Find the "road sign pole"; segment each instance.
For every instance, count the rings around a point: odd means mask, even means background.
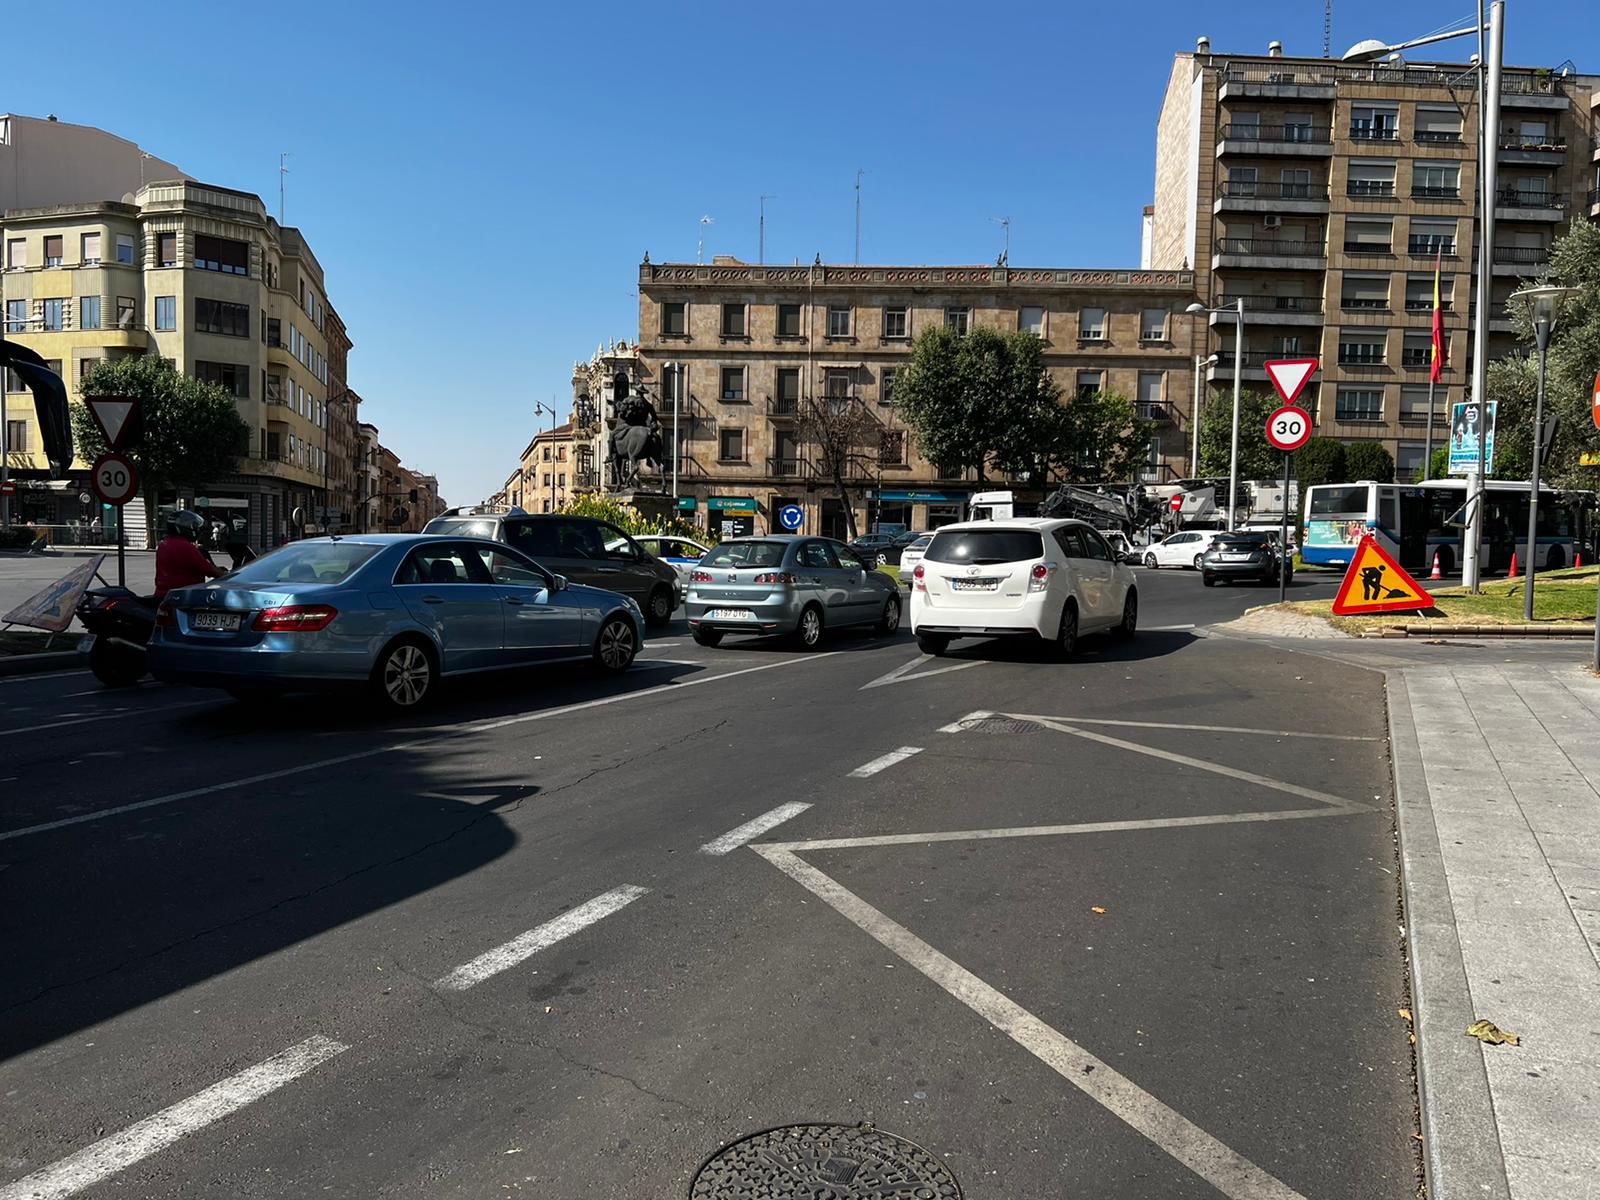
[[[1279,603],[1285,603],[1287,580],[1291,562],[1288,537],[1288,516],[1290,501],[1290,453],[1286,450],[1283,455],[1283,480],[1282,521],[1280,539]]]
[[[118,507],[117,511],[118,531],[117,554],[118,578],[118,587],[126,587],[125,552],[125,508]]]

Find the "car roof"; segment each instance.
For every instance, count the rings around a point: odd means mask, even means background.
[[[948,524],[940,527],[935,533],[950,531],[1013,530],[1023,530],[1045,532],[1065,527],[1095,528],[1087,522],[1070,518],[1008,518],[995,520],[979,520]]]

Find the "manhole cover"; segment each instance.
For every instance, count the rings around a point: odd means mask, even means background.
[[[1037,732],[1042,728],[1035,722],[1007,717],[984,717],[962,722],[962,730],[968,732],[1016,734]]]
[[[962,1191],[951,1173],[929,1153],[912,1142],[864,1124],[859,1126],[829,1125],[797,1125],[773,1129],[736,1142],[712,1157],[696,1175],[690,1200],[959,1200]]]

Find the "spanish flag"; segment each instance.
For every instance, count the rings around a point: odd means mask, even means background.
[[[1443,370],[1447,362],[1447,346],[1444,335],[1441,304],[1441,279],[1442,249],[1436,251],[1436,262],[1433,297],[1432,326],[1432,340],[1430,364],[1430,380],[1434,383],[1440,382]]]

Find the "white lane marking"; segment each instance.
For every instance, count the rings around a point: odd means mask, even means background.
[[[651,640],[647,639],[643,648],[646,649],[671,646],[677,646],[685,644],[685,639],[660,640]]]
[[[955,671],[986,665],[986,660],[973,660],[910,674],[916,667],[936,660],[930,656],[922,655],[861,686],[858,690],[862,690],[919,680]]]
[[[986,711],[980,710],[968,714],[954,722],[941,727],[936,731],[942,733],[958,733],[965,732],[967,723],[987,718],[992,715]]]
[[[802,813],[812,806],[807,802],[791,802],[780,806],[737,827],[700,847],[702,853],[715,856],[724,855],[751,841],[762,834]]]
[[[1043,719],[1064,721],[1076,724],[1198,731],[1294,738],[1303,738],[1360,742],[1381,741],[1378,736],[1350,735],[1217,725],[1107,719],[1095,719],[1076,716]],[[1032,716],[1018,716],[1017,719],[1034,720]],[[942,731],[959,731],[946,728]]]
[[[1108,832],[1119,832],[1289,820],[1355,815],[1355,809],[1347,807],[1324,807],[1313,809],[1280,810],[1207,815],[972,830],[962,830],[820,839],[763,844],[767,846],[799,851],[861,848],[865,847],[1066,835]]]
[[[1140,632],[1160,632],[1183,631],[1190,630],[1196,628],[1195,623],[1188,623],[1186,624],[1176,624],[1160,626],[1153,626],[1141,627]]]
[[[87,673],[87,667],[79,669],[35,674],[26,674],[14,677],[0,678],[0,685],[13,685],[82,675]]]
[[[922,747],[902,746],[896,750],[874,759],[849,773],[850,778],[866,778],[909,758],[922,751]]]
[[[787,849],[756,845],[755,850],[878,942],[953,996],[1090,1097],[1231,1200],[1304,1200],[1304,1197],[1146,1091],[1125,1076]]]
[[[217,700],[209,699],[135,710],[128,708],[107,709],[92,715],[59,720],[23,727],[0,729],[0,737],[37,732],[94,722],[136,711],[140,716],[201,706],[217,704]],[[145,733],[145,726],[129,722],[128,727]]]
[[[232,1114],[349,1049],[348,1045],[317,1035],[79,1151],[0,1190],[0,1200],[62,1200],[166,1148],[186,1136]]]
[[[840,652],[831,651],[786,659],[711,676],[691,678],[506,719],[449,726],[427,736],[218,783],[12,830],[0,831],[1,842],[136,811],[316,771],[401,750],[419,748],[450,737],[489,731],[613,704],[650,697],[752,673],[820,661]]]
[[[632,885],[623,885],[594,898],[565,913],[458,967],[434,983],[435,988],[451,991],[464,991],[519,963],[619,910],[646,893],[649,889]]]

